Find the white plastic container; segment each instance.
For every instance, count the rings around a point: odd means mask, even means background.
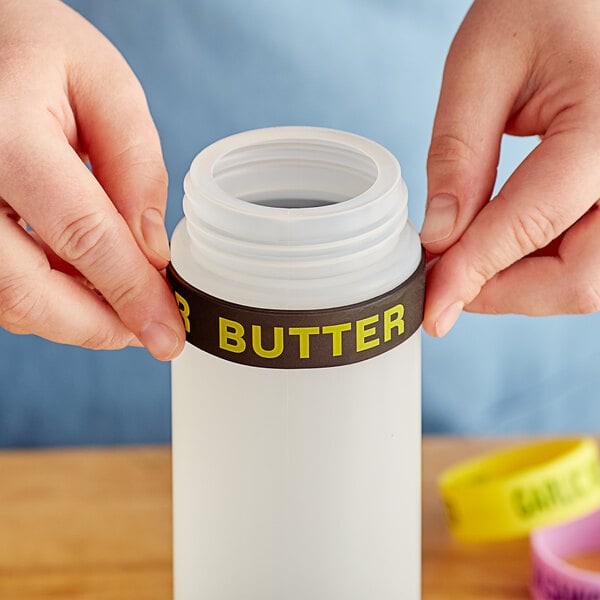
[[[424,273],[418,234],[407,219],[407,194],[397,161],[386,149],[364,138],[338,131],[303,126],[248,131],[222,140],[205,149],[195,159],[185,180],[184,217],[172,238],[172,266],[183,282],[225,303],[195,311],[190,290],[174,286],[188,329],[218,318],[221,329],[216,356],[189,343],[172,367],[175,600],[414,600],[420,597],[420,326]],[[369,301],[407,285],[410,293],[401,310],[369,316]],[[240,306],[274,310],[250,311],[242,336],[234,318]],[[317,350],[329,366],[310,363]],[[410,333],[401,318],[419,319]],[[242,364],[251,353],[261,366]],[[301,331],[289,326],[297,314]],[[220,314],[229,309],[235,311],[225,321]],[[320,325],[303,329],[319,316]]]

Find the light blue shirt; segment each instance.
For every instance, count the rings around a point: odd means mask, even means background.
[[[326,126],[357,132],[386,146],[399,158],[408,187],[411,219],[420,229],[426,194],[425,162],[446,51],[469,4],[466,0],[413,2],[394,0],[294,0],[274,1],[155,0],[70,0],[70,4],[95,24],[124,54],[143,84],[160,133],[170,180],[167,226],[170,232],[181,217],[182,179],[194,155],[210,142],[235,132],[258,127],[289,124]],[[423,423],[425,432],[498,433],[510,431],[564,431],[596,428],[600,422],[600,405],[596,391],[600,386],[600,352],[594,333],[600,327],[600,315],[542,318],[463,315],[446,339],[424,338],[423,383]],[[0,335],[0,371],[3,383],[0,393],[0,445],[21,445],[168,441],[170,435],[169,366],[155,361],[142,349],[100,352],[56,345],[31,336],[15,336],[2,331]],[[512,140],[505,144],[499,176],[501,182],[535,143],[530,140]]]

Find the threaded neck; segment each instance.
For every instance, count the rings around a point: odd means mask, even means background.
[[[219,141],[205,149],[195,158],[185,179],[184,214],[190,256],[203,272],[196,285],[209,293],[238,302],[240,296],[253,296],[255,306],[269,302],[286,307],[306,308],[307,303],[324,306],[325,297],[343,288],[344,303],[359,301],[385,291],[408,277],[419,261],[419,252],[414,252],[416,233],[407,233],[407,193],[398,162],[390,152],[376,143],[356,135],[333,130],[307,127],[282,127],[245,132]],[[330,305],[339,305],[339,300],[332,300]]]

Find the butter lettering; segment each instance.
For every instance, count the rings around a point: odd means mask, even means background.
[[[252,346],[254,351],[258,356],[271,359],[279,357],[283,353],[284,347],[284,337],[283,333],[284,331],[282,327],[273,327],[273,348],[269,350],[264,349],[262,345],[262,329],[260,325],[252,325]]]
[[[220,317],[219,318],[219,345],[221,349],[236,353],[243,353],[246,348],[246,343],[243,337],[244,335],[244,328],[239,322]]]
[[[392,330],[396,328],[398,337],[404,333],[404,304],[397,304],[397,305],[384,311],[384,342],[389,342],[392,338]]]
[[[320,328],[318,327],[290,327],[288,330],[289,335],[295,335],[299,337],[299,358],[304,359],[310,358],[310,336],[313,335],[319,334]]]
[[[189,322],[190,308],[189,303],[177,292],[175,292],[175,297],[178,304],[179,308],[184,324],[186,332],[190,333],[190,320]]]
[[[366,339],[375,335],[376,335],[376,328],[367,326],[377,323],[379,320],[379,315],[374,315],[357,321],[356,322],[356,351],[359,352],[378,346],[380,342],[380,338]]]
[[[343,343],[342,345],[343,332],[350,331],[352,327],[352,323],[342,323],[342,324],[323,326],[322,331],[323,334],[331,334],[332,338],[332,356],[341,356],[343,353]]]

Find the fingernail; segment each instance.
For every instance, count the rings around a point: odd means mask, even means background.
[[[142,215],[141,224],[142,234],[147,245],[151,250],[167,261],[171,260],[168,239],[162,215],[156,208],[147,208]]]
[[[168,360],[172,358],[179,345],[179,340],[175,332],[168,326],[158,322],[149,322],[140,330],[140,338],[144,345],[150,352],[153,355],[160,360]]]
[[[459,301],[452,304],[442,311],[435,323],[435,334],[439,337],[446,335],[455,323],[460,315],[464,307],[464,303]]]
[[[421,233],[421,241],[426,244],[441,241],[449,237],[455,226],[458,213],[458,201],[453,195],[447,194],[441,194],[431,198],[428,204]]]

